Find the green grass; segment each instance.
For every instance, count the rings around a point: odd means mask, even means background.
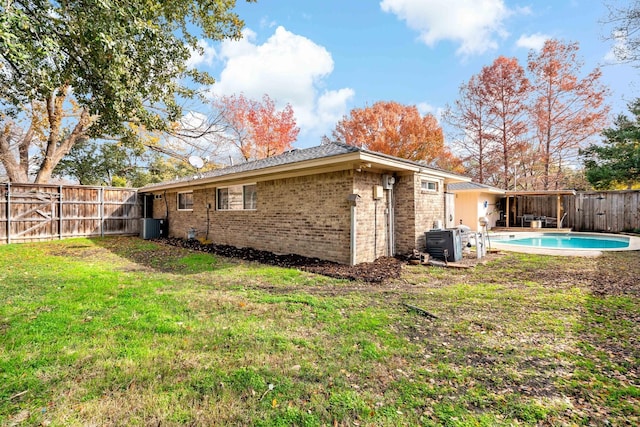
[[[406,267],[402,279],[385,286],[341,281],[298,271],[227,259],[132,238],[106,238],[0,246],[0,392],[0,425],[249,425],[272,426],[370,425],[479,426],[512,425],[636,425],[640,423],[640,392],[638,388],[640,302],[636,280],[640,271],[640,253],[616,253],[597,259],[507,255],[470,270]],[[433,321],[406,309],[402,303],[418,306],[440,317]]]

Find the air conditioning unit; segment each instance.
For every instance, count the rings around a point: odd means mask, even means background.
[[[158,219],[146,218],[141,219],[140,236],[141,238],[146,240],[151,239],[156,239],[161,237],[161,221],[163,220]]]
[[[459,261],[462,259],[462,243],[460,229],[446,229],[444,230],[432,230],[425,233],[426,247],[426,251],[431,257],[452,262]]]

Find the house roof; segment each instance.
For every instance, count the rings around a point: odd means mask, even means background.
[[[483,184],[472,182],[457,182],[455,183],[448,184],[448,191],[455,192],[479,192],[499,194],[505,194],[506,191],[501,189]]]
[[[384,170],[395,171],[409,171],[429,173],[443,178],[449,181],[468,181],[469,178],[426,165],[426,164],[392,156],[341,143],[332,142],[318,146],[302,149],[296,149],[285,152],[279,155],[258,160],[246,162],[175,180],[141,187],[140,191],[156,191],[177,188],[205,185],[222,181],[249,179],[285,172],[296,174],[301,174],[303,170],[334,166],[344,169],[357,164],[369,169],[373,165]]]

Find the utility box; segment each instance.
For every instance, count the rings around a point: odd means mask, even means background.
[[[140,233],[140,237],[145,240],[159,238],[160,236],[160,220],[151,218],[143,218],[141,220]]]
[[[140,233],[140,237],[146,240],[150,239],[154,239],[162,237],[166,237],[166,233],[163,233],[164,229],[164,224],[165,220],[160,219],[146,218],[141,219]]]
[[[426,251],[431,257],[452,262],[459,261],[462,259],[462,249],[461,234],[459,229],[447,229],[443,230],[433,230],[425,232],[426,247]]]
[[[384,190],[382,185],[375,185],[373,188],[373,199],[375,200],[379,200],[383,198],[384,196]]]
[[[384,190],[392,190],[395,183],[395,177],[391,175],[387,174],[383,174],[385,175],[382,175],[382,186]]]

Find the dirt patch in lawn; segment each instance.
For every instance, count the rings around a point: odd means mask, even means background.
[[[410,257],[382,257],[372,262],[359,264],[352,266],[337,263],[293,254],[279,255],[271,252],[258,250],[250,248],[240,248],[226,245],[204,244],[197,240],[188,240],[177,238],[156,239],[156,242],[188,249],[206,252],[232,259],[237,259],[288,268],[296,268],[301,270],[334,278],[371,283],[388,284],[401,277],[404,266],[408,264]],[[458,267],[472,267],[479,263],[485,263],[502,255],[499,254],[488,254],[486,258],[479,260],[473,255],[466,254],[463,259],[455,263]]]
[[[392,257],[382,257],[371,263],[363,263],[353,266],[349,266],[319,259],[292,254],[279,255],[271,252],[258,250],[250,248],[238,248],[233,246],[212,244],[204,244],[197,240],[188,240],[175,238],[157,239],[156,242],[188,249],[211,253],[228,258],[238,259],[286,268],[297,268],[301,270],[323,275],[334,278],[353,280],[360,280],[373,283],[380,283],[399,278],[404,264],[403,260]]]

